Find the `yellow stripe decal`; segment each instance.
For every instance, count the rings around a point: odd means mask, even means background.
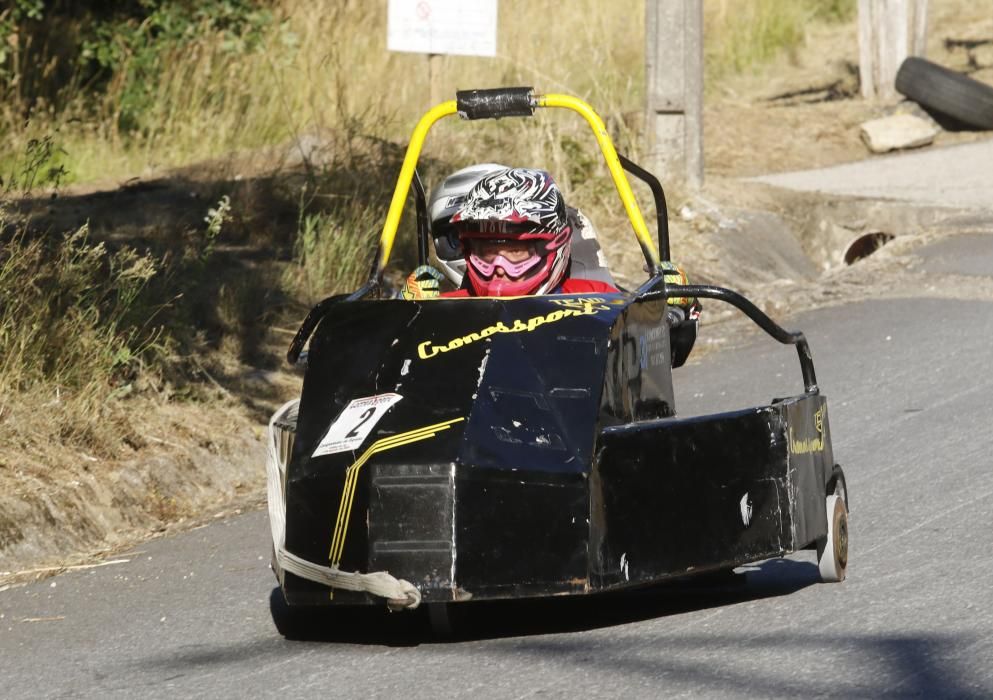
[[[438,433],[465,419],[462,417],[420,428],[378,440],[368,447],[356,461],[346,469],[345,481],[335,525],[329,556],[332,568],[338,568],[343,553],[359,472],[361,468],[374,454],[434,437]]]

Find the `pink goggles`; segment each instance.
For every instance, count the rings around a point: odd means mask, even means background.
[[[517,263],[512,262],[499,253],[489,263],[474,253],[470,253],[469,258],[471,263],[484,278],[491,278],[494,274],[497,267],[501,267],[510,278],[519,278],[541,262],[542,257],[534,253],[529,257]]]

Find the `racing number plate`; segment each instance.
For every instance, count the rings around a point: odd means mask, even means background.
[[[353,400],[344,408],[338,417],[332,424],[314,452],[312,457],[357,450],[378,422],[394,404],[404,397],[395,393],[387,393]]]

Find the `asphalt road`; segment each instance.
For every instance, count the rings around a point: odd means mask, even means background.
[[[785,323],[807,332],[829,409],[835,457],[846,468],[852,505],[850,578],[842,584],[820,584],[811,552],[747,568],[743,583],[705,588],[666,588],[625,596],[468,606],[457,620],[455,638],[436,638],[424,613],[338,615],[317,641],[291,642],[279,637],[270,620],[268,604],[276,582],[268,569],[269,539],[266,515],[260,510],[143,546],[94,568],[74,571],[33,584],[0,591],[0,697],[330,697],[476,698],[583,697],[993,697],[993,405],[993,302],[922,298],[867,301],[806,314]],[[738,348],[711,355],[676,372],[677,403],[682,414],[746,407],[803,389],[794,350],[757,334],[737,339]],[[944,240],[920,252],[924,269],[940,274],[993,278],[993,227],[989,232]],[[968,205],[982,205],[990,190],[976,187]]]
[[[770,175],[753,179],[759,182],[792,189],[843,195],[912,201],[921,204],[954,207],[981,207],[993,210],[993,190],[989,183],[990,165],[993,160],[993,140],[989,140],[937,149],[928,149],[877,157],[868,160],[816,170]]]
[[[459,619],[456,639],[435,638],[424,613],[353,615],[332,620],[320,641],[290,642],[278,636],[269,618],[269,598],[275,582],[267,567],[269,546],[265,513],[257,511],[141,547],[103,565],[0,592],[0,697],[316,696],[433,698],[442,697],[768,697],[809,695],[853,697],[993,697],[993,483],[991,468],[993,303],[910,299],[867,302],[816,312],[789,321],[807,332],[829,408],[836,457],[847,469],[852,505],[850,578],[842,584],[819,584],[811,552],[765,563],[747,570],[744,584],[703,590],[667,589],[620,597],[480,606]],[[678,401],[686,413],[741,407],[802,390],[794,350],[757,336],[677,372]],[[972,266],[979,255],[953,248],[932,255],[928,264]],[[976,236],[972,253],[985,249],[992,237]]]

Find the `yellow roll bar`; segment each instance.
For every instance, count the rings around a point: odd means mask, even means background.
[[[659,253],[652,239],[623,168],[603,121],[588,103],[572,96],[559,94],[533,96],[533,106],[544,108],[563,108],[572,110],[584,117],[592,129],[633,229],[645,254],[657,266],[660,261]],[[458,104],[455,99],[436,105],[423,115],[413,131],[401,168],[380,239],[380,253],[375,274],[380,276],[388,262],[419,157],[428,132],[433,125],[442,118],[458,113]]]
[[[553,107],[571,109],[584,117],[593,131],[626,212],[642,248],[648,251],[655,266],[660,263],[660,256],[652,239],[619,158],[603,121],[588,103],[571,96],[559,94],[550,94],[537,97],[537,104],[541,107]]]

